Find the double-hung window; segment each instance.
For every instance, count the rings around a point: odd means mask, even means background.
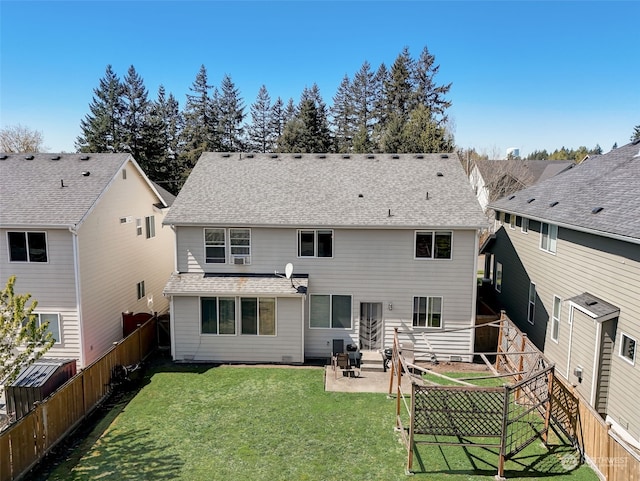
[[[48,262],[47,247],[47,241],[45,232],[7,232],[9,251],[9,258],[10,262]]]
[[[541,231],[540,248],[545,251],[552,253],[556,253],[556,248],[558,232],[558,226],[553,224],[541,223]]]
[[[420,259],[451,259],[452,251],[452,232],[448,231],[417,231],[415,234],[415,258]]]
[[[333,230],[328,229],[324,230],[318,229],[320,230],[298,230],[298,257],[322,257],[331,258],[333,255]]]
[[[527,319],[529,323],[534,324],[535,316],[536,292],[536,285],[532,282],[530,282],[528,297],[528,306]]]
[[[413,326],[415,327],[442,328],[442,297],[419,297],[417,296],[413,298]]]
[[[621,339],[619,355],[624,359],[632,364],[635,364],[637,340],[629,336],[624,333],[621,334]]]
[[[146,238],[149,239],[155,237],[155,216],[149,216],[145,217]]]
[[[267,335],[273,336],[276,335],[276,298],[260,297],[261,298],[242,297],[240,301],[241,334],[246,335],[258,335],[262,336]]]
[[[320,295],[316,294],[310,296],[310,328],[335,328],[350,329],[352,325],[352,297],[349,295]]]
[[[251,253],[251,233],[250,229],[241,228],[233,228],[229,229],[230,251],[232,257],[240,257],[249,258]]]
[[[503,269],[502,263],[496,261],[496,264],[494,274],[495,277],[494,281],[494,285],[495,289],[497,292],[501,292],[502,283]]]
[[[204,228],[205,244],[205,263],[226,263],[226,255],[225,250],[226,244],[225,229],[219,228]]]
[[[523,217],[521,221],[521,232],[524,233],[528,233],[529,225],[529,219],[524,217]]]
[[[561,300],[558,296],[554,296],[553,301],[553,309],[551,325],[551,339],[556,342],[558,342],[560,325],[561,307]]]
[[[236,327],[236,302],[234,297],[203,297],[201,300],[201,333],[205,334],[234,335]]]
[[[38,327],[42,326],[43,324],[48,323],[47,328],[47,332],[50,332],[56,343],[61,343],[60,328],[60,321],[59,314],[55,313],[34,313],[37,319],[36,322]]]

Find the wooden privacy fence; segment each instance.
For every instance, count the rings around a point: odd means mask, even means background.
[[[157,319],[153,317],[128,336],[117,343],[99,359],[82,370],[42,402],[36,404],[35,409],[0,434],[0,481],[11,481],[19,479],[37,463],[58,443],[93,411],[112,391],[111,377],[114,366],[136,364],[143,360],[155,349],[157,341],[156,328]]]

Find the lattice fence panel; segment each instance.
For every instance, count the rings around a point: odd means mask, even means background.
[[[578,443],[577,424],[579,416],[579,402],[575,395],[569,391],[565,385],[554,377],[551,396],[551,420],[557,428],[559,428],[569,439],[574,445]]]
[[[414,388],[414,434],[420,434],[450,436],[483,437],[501,436],[504,406],[505,388],[480,388],[476,389],[465,387],[435,386],[416,386]]]

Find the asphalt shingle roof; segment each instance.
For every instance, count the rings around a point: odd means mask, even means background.
[[[306,292],[308,284],[308,277],[297,277],[290,279],[273,275],[267,276],[224,275],[193,273],[173,273],[164,288],[164,295],[208,295],[212,294],[221,295],[300,295]]]
[[[581,307],[585,310],[590,313],[590,315],[596,319],[610,316],[619,313],[620,309],[617,307],[587,292],[586,292],[566,300],[572,302]]]
[[[450,154],[445,158],[439,154],[374,154],[353,154],[346,158],[341,154],[277,154],[203,153],[165,218],[165,224],[190,225],[261,225],[395,227],[423,226],[448,227],[485,227],[486,221],[456,154]]]
[[[640,143],[630,143],[606,154],[590,157],[575,167],[521,191],[490,204],[491,208],[549,222],[598,233],[607,236],[625,237],[636,241],[640,240]]]
[[[34,154],[0,154],[0,158],[5,157],[0,163],[0,225],[66,226],[78,224],[96,201],[117,172],[131,156],[127,154],[62,154],[40,153]],[[88,160],[81,159],[88,156]]]
[[[526,187],[551,177],[575,164],[571,161],[528,160],[481,160],[476,161],[475,163],[481,175],[486,179],[491,177],[492,171],[499,167],[505,173],[511,170],[514,177]]]

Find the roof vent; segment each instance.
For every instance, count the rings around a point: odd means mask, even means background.
[[[414,157],[418,159],[423,159],[424,157],[424,155],[420,154],[419,154]]]
[[[271,158],[278,158],[278,154],[273,154],[272,153]]]
[[[323,159],[326,158],[326,154],[319,154],[318,157],[319,158]]]
[[[223,153],[221,156],[225,158],[226,158],[230,157],[230,153]]]
[[[367,157],[369,159],[374,159],[375,157],[376,156],[372,154],[368,154]]]
[[[296,154],[295,153],[294,158],[298,159],[302,158],[302,154]]]
[[[59,155],[57,155],[52,157],[51,156],[51,160],[60,160],[61,158],[61,156]]]
[[[248,158],[254,158],[254,154],[250,153],[245,156]]]
[[[507,200],[513,200],[516,196],[514,195],[510,195]]]
[[[82,176],[88,177],[90,174],[90,172],[88,171],[83,171],[82,174]]]
[[[87,155],[85,156],[80,157],[80,160],[85,161],[89,160],[90,158],[91,157]]]
[[[598,301],[592,300],[586,302],[586,305],[590,306],[594,306],[594,305],[598,304]]]
[[[391,158],[395,159],[399,159],[399,155],[397,154],[395,154],[391,156],[393,157]]]
[[[359,198],[363,198],[364,197],[363,194],[359,194],[358,196]]]
[[[437,175],[439,177],[443,177],[443,173],[441,172],[437,172],[436,176]]]
[[[9,157],[6,155],[2,155],[1,157],[0,155],[0,160],[5,160]]]
[[[535,198],[531,198],[527,200],[527,203],[531,203],[536,200],[535,199]]]
[[[349,154],[345,154],[341,156],[343,157],[341,158],[345,159],[349,159],[351,156]]]
[[[554,201],[550,203],[549,206],[550,207],[556,207],[554,206],[558,205],[559,202],[558,201]]]
[[[445,159],[449,158],[448,154],[444,153],[440,155],[440,158]]]
[[[602,211],[603,209],[603,207],[597,207],[593,209],[592,209],[591,213],[594,214],[596,214]]]
[[[25,156],[25,159],[28,160],[33,160],[34,158],[34,156],[33,155],[32,155]]]

